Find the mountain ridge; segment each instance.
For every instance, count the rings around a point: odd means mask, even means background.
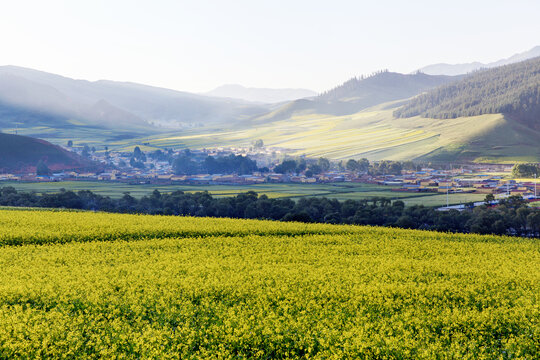
[[[528,122],[531,127],[540,128],[540,56],[525,61],[476,72],[456,82],[433,89],[413,99],[403,106],[395,111],[396,116],[403,117],[421,116],[442,119],[454,118],[462,116],[472,116],[501,113],[506,115],[515,117],[524,122]]]
[[[449,75],[451,76],[467,74],[485,68],[491,68],[523,61],[535,57],[540,56],[540,45],[524,52],[515,54],[507,58],[488,63],[476,62],[456,64],[440,63],[428,65],[416,70],[431,75]]]
[[[373,106],[387,102],[409,98],[442,84],[458,79],[460,77],[436,76],[421,73],[411,74],[402,74],[385,70],[374,74],[372,76],[359,78],[355,77],[350,79],[338,86],[311,99],[300,99],[284,105],[270,113],[258,118],[258,121],[276,120],[283,119],[296,115],[321,114],[326,114],[339,116],[352,114]]]
[[[224,84],[202,95],[223,98],[238,99],[251,102],[260,103],[278,103],[297,100],[299,99],[317,96],[316,92],[308,89],[296,88],[283,88],[279,89],[267,88],[247,87],[237,84]]]
[[[239,121],[251,116],[263,113],[267,110],[266,106],[250,104],[244,102],[221,99],[134,83],[103,80],[92,82],[85,80],[77,80],[54,74],[10,65],[0,67],[0,103],[21,108],[26,111],[34,111],[62,119],[73,119],[84,122],[90,126],[100,125],[109,128],[137,128],[145,132],[158,132],[165,128],[180,128],[184,126],[201,126],[208,124],[223,122],[227,123]],[[96,117],[96,108],[101,110]],[[14,92],[9,89],[17,89],[21,91]]]

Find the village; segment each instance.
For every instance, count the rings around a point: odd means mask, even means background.
[[[450,194],[461,193],[492,194],[496,197],[505,197],[518,194],[525,199],[537,199],[536,181],[515,179],[510,178],[512,165],[481,165],[477,164],[455,165],[449,170],[422,168],[414,170],[402,170],[400,174],[373,174],[368,171],[350,171],[341,166],[334,166],[330,169],[316,173],[303,172],[295,173],[278,173],[273,170],[286,153],[285,149],[258,147],[232,147],[197,150],[190,150],[190,156],[197,158],[228,156],[232,155],[247,157],[255,161],[264,170],[254,171],[248,174],[195,174],[185,175],[175,174],[171,160],[186,150],[159,152],[159,156],[154,156],[149,152],[144,157],[144,161],[140,167],[128,165],[133,158],[133,152],[94,152],[90,154],[92,160],[108,166],[99,171],[55,171],[45,175],[38,175],[34,172],[18,174],[0,174],[0,181],[43,182],[82,181],[119,182],[131,184],[157,184],[166,185],[179,184],[202,185],[247,185],[267,183],[297,183],[312,184],[349,182],[382,185],[396,192],[406,192],[417,193],[421,192]],[[81,148],[79,152],[86,151]]]

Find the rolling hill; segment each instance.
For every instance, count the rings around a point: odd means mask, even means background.
[[[112,149],[130,151],[136,144],[148,148],[210,148],[222,146],[249,146],[254,139],[262,139],[265,145],[281,149],[292,155],[323,156],[337,160],[366,157],[371,160],[392,159],[396,160],[501,162],[540,161],[539,89],[539,58],[458,77],[436,76],[421,73],[403,74],[383,71],[366,78],[354,78],[314,98],[300,99],[281,105],[248,104],[228,99],[218,99],[136,84],[105,81],[89,82],[69,79],[31,70],[16,68],[15,73],[0,76],[20,78],[29,71],[31,79],[14,81],[17,86],[0,84],[0,127],[6,130],[18,128],[21,134],[39,136],[52,142],[65,144],[70,139],[98,147],[106,145]],[[78,108],[93,116],[74,116]]]
[[[445,85],[421,95],[410,101],[395,111],[395,116],[402,117],[420,116],[442,119],[501,113],[534,129],[540,130],[540,56],[533,59],[484,71],[477,72],[460,81],[451,84]]]
[[[440,79],[423,74],[408,75],[381,73],[367,79],[354,79],[335,89],[312,100],[301,100],[293,102],[266,116],[256,119],[249,127],[227,131],[200,131],[196,129],[183,136],[151,139],[150,143],[157,146],[171,146],[175,143],[188,147],[205,147],[239,145],[248,146],[253,139],[262,139],[266,145],[285,149],[292,155],[323,156],[336,160],[366,157],[371,160],[389,159],[446,162],[490,162],[503,163],[519,161],[540,161],[539,96],[539,58],[476,73],[442,85],[414,98],[398,98],[413,92],[423,78],[425,86],[431,85]],[[346,103],[343,99],[356,99],[348,110],[336,104]],[[379,102],[397,96],[395,101]],[[400,87],[396,89],[399,79],[403,81]],[[364,109],[369,103],[379,103]],[[305,105],[302,112],[299,105]]]
[[[207,126],[223,123],[230,124],[267,112],[269,107],[235,100],[214,98],[133,83],[102,80],[93,82],[73,79],[35,70],[12,66],[1,66],[0,71],[0,125],[3,129],[30,129],[26,134],[50,138],[51,132],[62,138],[70,138],[75,124],[76,130],[86,129],[95,136],[101,136],[100,131],[113,130],[107,138],[114,138],[116,134],[125,137],[132,137],[161,132],[165,130]]]
[[[58,170],[77,169],[92,168],[97,167],[95,163],[76,154],[67,151],[46,141],[29,137],[17,135],[0,133],[0,173],[19,171],[34,171],[39,161],[43,161],[51,170]]]
[[[340,116],[354,113],[379,104],[411,97],[438,86],[455,80],[455,78],[446,76],[433,76],[420,73],[414,74],[403,74],[386,71],[382,71],[366,78],[352,78],[341,85],[312,99],[301,99],[287,104],[259,118],[259,120],[281,120],[299,115],[319,114],[334,115]]]
[[[207,148],[233,146],[249,146],[254,139],[263,139],[265,146],[284,149],[291,156],[326,157],[335,160],[342,160],[365,157],[371,160],[419,160],[427,162],[487,162],[504,163],[518,161],[540,161],[540,148],[538,144],[540,133],[507,118],[501,114],[492,114],[443,120],[416,116],[411,118],[395,118],[392,112],[401,105],[402,100],[378,105],[353,114],[340,116],[322,114],[296,115],[286,119],[267,122],[244,129],[238,129],[225,132],[194,129],[180,136],[174,137],[152,136],[147,141],[150,146],[167,147]]]

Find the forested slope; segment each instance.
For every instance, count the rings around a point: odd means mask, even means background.
[[[417,116],[445,119],[486,114],[502,113],[509,117],[536,129],[540,129],[540,56],[533,59],[518,63],[487,70],[477,72],[459,81],[441,86],[415,98],[394,112],[395,116],[403,118]]]
[[[434,76],[421,73],[411,74],[401,74],[385,70],[366,77],[353,77],[342,84],[312,99],[302,99],[291,102],[266,115],[259,118],[266,121],[271,120],[287,119],[293,116],[305,114],[314,115],[320,114],[343,115],[353,114],[370,107],[391,101],[406,99],[438,86],[454,81],[460,77],[442,76]]]

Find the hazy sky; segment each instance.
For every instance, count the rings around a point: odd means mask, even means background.
[[[409,72],[428,64],[446,62],[494,61],[540,45],[540,0],[493,0],[489,1],[463,0],[372,0],[368,1],[266,0],[149,0],[145,1],[131,0],[2,0],[0,11],[0,64],[24,66],[72,77],[91,80],[106,79],[137,82],[194,92],[207,91],[226,82],[259,87],[302,87],[320,91],[330,88],[354,76],[386,68],[394,71]]]

